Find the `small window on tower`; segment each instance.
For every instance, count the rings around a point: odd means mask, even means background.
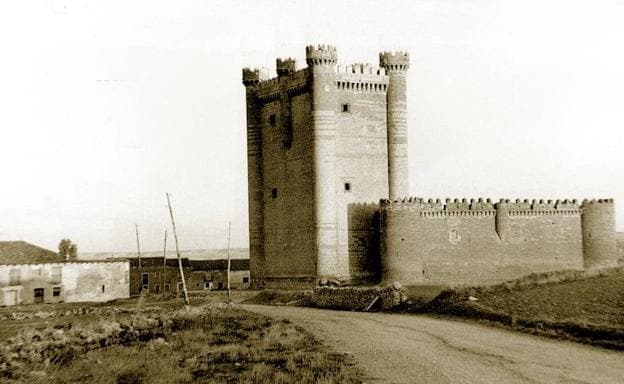
[[[271,126],[275,126],[276,122],[276,116],[275,114],[271,114],[269,117],[269,122]]]
[[[342,104],[342,112],[346,112],[344,113],[350,112],[350,105],[348,104]]]
[[[274,188],[272,188],[271,194],[273,199],[276,199],[278,195],[278,190],[275,186]]]
[[[350,182],[346,182],[344,185],[344,190],[347,191],[351,191],[351,186]]]

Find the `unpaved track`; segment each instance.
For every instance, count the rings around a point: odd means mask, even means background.
[[[243,308],[279,319],[286,318],[310,331],[340,352],[351,352],[371,383],[597,383],[624,383],[624,353],[503,330],[478,324],[413,315],[332,311],[309,308],[244,305]]]

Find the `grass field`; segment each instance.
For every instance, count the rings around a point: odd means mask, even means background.
[[[97,311],[77,315],[11,320],[5,320],[2,325],[12,325],[10,332],[3,331],[0,344],[0,381],[22,383],[240,383],[360,383],[361,376],[350,357],[334,353],[302,329],[286,321],[277,321],[223,304],[203,304],[185,309],[178,300],[161,303],[138,304],[129,300],[109,306],[96,304],[92,308],[104,308]],[[56,308],[57,313],[68,313],[77,306],[66,304]],[[35,313],[52,312],[54,307],[41,306]],[[79,308],[90,308],[84,304]]]
[[[598,272],[564,271],[533,275],[514,281],[488,287],[474,287],[446,290],[419,311],[473,318],[497,322],[527,332],[548,336],[573,340],[616,349],[624,349],[624,267]]]

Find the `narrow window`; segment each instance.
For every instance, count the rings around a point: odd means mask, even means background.
[[[104,293],[105,293],[105,285],[102,285],[101,288],[101,292]]]
[[[155,284],[154,288],[155,292],[158,292],[156,293],[160,292],[160,284]]]
[[[276,116],[275,114],[271,114],[269,117],[269,122],[271,126],[275,126],[276,122]]]
[[[344,190],[347,191],[351,191],[351,186],[350,182],[346,182],[344,185]]]
[[[53,297],[60,297],[61,291],[61,287],[53,287]]]
[[[271,193],[273,199],[276,199],[278,195],[278,191],[276,187],[273,187]]]
[[[343,113],[347,113],[350,112],[350,105],[348,104],[342,104],[342,111]]]
[[[164,286],[164,290],[165,292],[169,292],[170,290],[170,284],[165,284]]]
[[[142,285],[148,285],[149,283],[149,274],[147,273],[143,273],[142,276]]]
[[[460,240],[461,242],[461,237],[458,232],[458,231],[454,229],[449,231],[449,241],[452,243],[458,243]]]

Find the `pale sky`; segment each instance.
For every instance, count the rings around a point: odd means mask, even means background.
[[[232,246],[247,247],[247,207],[245,110],[241,71],[242,66],[267,67],[273,76],[276,57],[293,56],[303,68],[306,44],[327,43],[337,46],[340,63],[369,62],[378,65],[378,51],[394,49],[409,50],[412,59],[408,77],[408,107],[410,194],[425,197],[558,198],[611,197],[616,199],[618,231],[624,229],[624,1],[352,1],[255,1],[247,3],[228,1],[35,1],[7,0],[0,11],[0,119],[1,141],[0,240],[25,240],[54,250],[63,236],[77,243],[81,252],[135,250],[134,224],[140,226],[142,250],[160,250],[164,228],[170,227],[165,192],[171,192],[182,249],[227,247],[227,222],[232,220]]]

